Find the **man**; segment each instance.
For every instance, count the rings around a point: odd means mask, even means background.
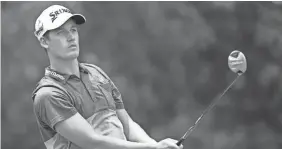
[[[47,149],[73,149],[77,148],[90,149],[182,149],[183,146],[178,147],[175,140],[171,139],[167,139],[157,142],[148,136],[142,128],[130,118],[124,107],[120,92],[108,76],[98,67],[91,64],[79,63],[77,59],[79,55],[79,39],[77,25],[83,24],[86,20],[84,16],[80,14],[73,14],[69,9],[59,5],[52,5],[43,11],[36,21],[34,33],[41,45],[46,51],[51,65],[45,69],[45,75],[38,83],[33,93],[34,110],[42,138]]]

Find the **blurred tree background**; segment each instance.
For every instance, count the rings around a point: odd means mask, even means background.
[[[240,50],[246,55],[248,62],[248,70],[224,97],[216,108],[205,117],[198,127],[184,143],[185,149],[282,149],[282,79],[281,75],[282,55],[282,7],[281,2],[213,2],[208,2],[1,2],[2,91],[2,132],[2,149],[18,148],[31,149],[44,149],[33,113],[31,94],[36,84],[44,74],[44,69],[49,63],[46,55],[33,34],[35,19],[39,16],[40,12],[52,4],[61,4],[85,16],[88,22],[80,27],[80,61],[98,65],[109,75],[121,91],[126,108],[132,117],[136,121],[157,141],[167,137],[180,138],[189,126],[193,124],[201,113],[224,89],[234,78],[235,74],[230,71],[227,64],[227,58],[230,52],[236,49]]]

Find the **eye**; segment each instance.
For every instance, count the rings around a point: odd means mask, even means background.
[[[71,32],[77,32],[77,28],[71,28]]]

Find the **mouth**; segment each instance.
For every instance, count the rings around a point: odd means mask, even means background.
[[[71,44],[71,45],[67,47],[69,48],[76,48],[77,47],[76,44]]]

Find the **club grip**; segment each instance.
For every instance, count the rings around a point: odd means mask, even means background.
[[[185,139],[183,138],[182,138],[175,144],[179,146],[180,146]]]

